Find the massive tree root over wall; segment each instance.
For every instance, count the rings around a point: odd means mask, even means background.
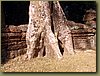
[[[63,54],[64,55],[69,54],[74,54],[73,47],[72,39],[71,35],[71,31],[69,29],[67,25],[66,27],[66,22],[67,20],[60,5],[58,1],[30,1],[29,12],[29,22],[27,31],[26,35],[26,39],[27,49],[26,58],[30,59],[34,57],[39,57],[44,56],[44,51],[45,53],[45,57],[61,58]]]

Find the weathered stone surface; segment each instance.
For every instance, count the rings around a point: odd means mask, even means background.
[[[92,9],[88,9],[90,10],[87,10],[83,18],[83,21],[90,21],[96,18],[96,11]]]
[[[95,36],[94,35],[94,33],[89,33],[91,34],[86,33],[88,34],[82,34],[76,33],[71,35],[73,36],[71,37],[80,37],[78,38],[83,37]]]
[[[92,48],[96,49],[96,43],[95,38],[96,38],[95,34],[91,34],[93,33],[89,34],[89,33],[85,34],[81,34],[77,33],[78,34],[73,34],[72,38],[73,36],[73,41],[74,49],[92,49]]]
[[[7,58],[10,59],[11,59],[24,54],[26,53],[26,48],[22,48],[24,49],[15,50],[7,51]]]
[[[90,46],[90,48],[96,50],[96,33],[94,36],[88,37],[89,42]]]
[[[25,48],[27,47],[25,43],[20,44],[14,45],[8,47],[7,49],[10,50],[16,50],[20,49]]]
[[[5,39],[2,39],[1,43],[11,43],[11,42],[26,41],[26,39],[21,39],[21,38],[13,38],[13,39],[7,39],[5,38]],[[6,40],[5,40],[6,39]]]
[[[68,19],[66,22],[66,26],[69,27],[70,30],[77,29],[82,29],[86,28],[86,25],[81,23],[76,23],[73,21],[68,21]]]
[[[26,32],[28,27],[28,24],[26,24],[18,26],[18,29],[22,31],[22,32]]]
[[[2,33],[2,35],[0,36],[5,37],[11,37],[15,36],[16,37],[21,37],[22,36],[21,33]]]
[[[18,56],[19,55],[21,55],[24,53],[25,55],[26,51],[24,49],[25,48],[27,47],[26,42],[26,38],[27,24],[25,25],[18,25],[20,26],[8,25],[10,26],[3,28],[5,27],[2,28],[1,33],[1,45],[2,55],[2,59],[3,63],[6,59],[10,58],[14,58]],[[23,52],[22,54],[22,51],[19,50],[22,50],[23,48]]]
[[[74,45],[74,49],[86,49],[87,47],[87,39],[85,38],[82,39],[80,36],[80,40],[77,36],[76,38],[73,38],[74,43],[73,41]]]
[[[27,24],[25,25],[21,25],[17,26],[11,25],[6,25],[6,27],[2,28],[1,31],[3,33],[14,33],[18,32],[16,33],[20,32],[18,33],[22,32],[26,32],[27,30]]]
[[[71,30],[71,34],[86,34],[90,33],[91,34],[96,33],[96,30],[92,28],[88,28],[86,29],[81,29],[75,30]]]
[[[7,48],[6,52],[7,51],[12,50],[16,50],[20,49],[25,48],[27,47],[25,43],[24,44],[20,44],[9,46],[4,45],[6,46],[2,46],[2,49]]]
[[[19,30],[17,26],[11,25],[8,26],[7,24],[5,28],[2,28],[2,33],[5,32],[9,33],[10,32],[21,32],[21,30]]]

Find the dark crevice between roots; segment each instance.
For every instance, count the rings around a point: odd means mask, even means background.
[[[53,1],[48,2],[50,3],[50,10],[51,8],[50,12],[51,16],[50,14],[51,20],[51,29],[54,34],[54,30],[53,19],[52,15],[53,13]]]
[[[63,45],[61,41],[58,39],[58,45],[61,53],[63,56],[64,50],[65,49],[61,46]]]
[[[44,46],[43,55],[44,57],[46,54],[45,48]]]

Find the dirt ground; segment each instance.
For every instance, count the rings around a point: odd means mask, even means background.
[[[4,72],[96,72],[96,51],[92,50],[88,50],[84,51],[77,50],[75,54],[76,55],[69,55],[63,56],[63,58],[59,60],[50,58],[43,57],[39,58],[34,58],[30,60],[23,60],[23,55],[18,57],[14,59],[9,60],[6,64],[2,65],[1,66],[1,71]]]

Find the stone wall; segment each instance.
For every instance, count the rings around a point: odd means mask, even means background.
[[[72,34],[73,42],[74,49],[80,49],[84,50],[89,49],[96,49],[96,30],[94,29],[89,28],[85,29],[77,30],[72,30]]]
[[[2,59],[3,61],[6,57],[9,58],[14,58],[20,55],[25,54],[26,50],[26,35],[27,25],[18,25],[20,26],[8,25],[10,26],[6,26],[6,27],[1,29],[1,49]],[[96,48],[96,36],[95,34],[96,30],[94,29],[82,29],[78,30],[72,30],[71,34],[72,32],[72,36],[74,49],[89,49],[94,48],[92,49]]]
[[[26,35],[27,25],[13,26],[15,25],[8,25],[10,26],[6,26],[6,27],[1,29],[1,50],[2,60],[6,60],[4,59],[9,58],[11,59],[16,57],[20,55],[25,53],[26,51],[26,46],[27,48],[26,43]]]

